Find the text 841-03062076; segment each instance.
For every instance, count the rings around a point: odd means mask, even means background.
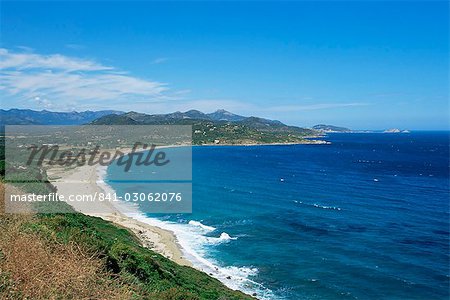
[[[179,202],[182,201],[182,193],[178,192],[165,192],[161,193],[157,192],[155,193],[152,192],[148,193],[126,193],[121,197],[117,197],[119,198],[126,201],[132,201],[136,202],[139,201],[160,202],[171,202],[175,201]]]

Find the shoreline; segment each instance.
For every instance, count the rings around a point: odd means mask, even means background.
[[[98,217],[111,222],[117,226],[130,230],[139,240],[143,246],[158,253],[180,265],[192,267],[220,281],[230,289],[238,290],[249,295],[263,295],[272,294],[272,292],[253,280],[246,277],[250,274],[255,273],[255,270],[246,267],[238,268],[221,267],[213,262],[205,258],[192,247],[192,240],[197,244],[197,240],[193,240],[189,232],[185,232],[186,226],[191,226],[191,222],[187,224],[176,224],[149,217],[135,209],[126,203],[105,201],[97,201],[94,208],[93,202],[66,201],[74,210],[89,216]],[[116,193],[103,179],[106,174],[106,168],[98,165],[92,166],[87,165],[68,170],[60,167],[47,169],[48,178],[54,177],[58,179],[50,181],[58,188],[58,194],[66,196],[77,194],[93,194],[97,192],[110,193]],[[218,243],[232,238],[228,237],[223,240],[222,236],[217,239]],[[204,224],[198,225],[193,226],[202,228]],[[201,234],[196,238],[202,238]],[[264,295],[261,299],[267,299]]]
[[[244,147],[259,146],[279,146],[300,145],[326,145],[331,144],[331,142],[318,138],[324,138],[321,136],[317,137],[311,136],[313,137],[305,137],[305,140],[301,142],[295,142],[273,143],[244,143],[236,144],[224,143],[220,143],[214,144],[216,143],[207,144],[195,145],[191,145],[192,147],[213,146],[240,146]]]
[[[193,227],[203,229],[210,227],[193,220],[186,224],[180,224],[168,222],[154,218],[148,217],[128,203],[108,201],[97,201],[94,210],[91,202],[67,201],[74,210],[90,216],[98,217],[111,222],[120,227],[126,228],[135,234],[143,246],[148,248],[162,255],[180,265],[192,267],[220,281],[229,288],[240,291],[249,295],[257,296],[268,300],[267,295],[273,295],[271,291],[248,277],[249,275],[256,274],[257,270],[250,267],[222,267],[202,256],[194,246],[203,244],[193,239],[189,232]],[[46,170],[51,183],[57,187],[58,193],[64,196],[72,194],[92,194],[100,192],[114,194],[115,192],[112,187],[105,183],[104,179],[106,175],[107,166],[94,165],[94,166],[87,165],[67,170],[63,167],[54,167]],[[222,233],[219,238],[211,238],[220,243],[232,239],[227,233]],[[172,148],[194,145],[168,145],[166,146],[158,146],[155,148]],[[233,145],[225,145],[221,146],[265,146],[263,144]],[[281,143],[267,145],[294,145],[298,143]],[[200,233],[196,232],[196,237],[202,239],[205,232]],[[130,153],[131,149],[122,149],[126,155]],[[219,146],[221,145],[197,145],[201,146]],[[221,237],[225,234],[225,238]]]
[[[147,224],[136,219],[124,213],[124,209],[132,212],[129,207],[108,201],[85,202],[74,201],[66,202],[76,211],[90,216],[99,217],[105,220],[110,221],[118,226],[126,228],[132,231],[140,241],[142,245],[152,250],[181,265],[188,266],[192,266],[192,263],[184,257],[181,246],[178,243],[175,234],[171,231]],[[68,170],[59,167],[47,169],[47,174],[49,178],[55,177],[59,178],[50,182],[58,189],[58,193],[66,197],[77,194],[92,194],[100,192],[106,193],[110,192],[105,184],[102,184],[104,178],[100,178],[101,166],[89,166],[87,165]],[[83,187],[83,191],[80,193],[80,183]],[[122,210],[117,206],[123,206]]]
[[[221,267],[214,262],[203,257],[195,247],[198,243],[196,239],[193,246],[192,236],[185,232],[193,229],[185,226],[191,226],[196,223],[195,227],[200,227],[204,229],[208,227],[193,219],[188,224],[180,224],[162,221],[157,218],[148,217],[130,204],[119,201],[97,201],[93,207],[93,202],[66,201],[76,211],[87,215],[101,218],[133,232],[143,246],[158,253],[180,265],[192,267],[207,274],[212,277],[217,279],[229,288],[241,291],[249,295],[257,295],[263,299],[268,295],[273,295],[271,291],[248,277],[249,275],[256,274],[257,270],[247,267],[236,268]],[[67,195],[104,193],[113,195],[116,191],[104,181],[106,174],[107,166],[94,165],[94,166],[85,165],[69,169],[62,167],[54,167],[46,170],[51,183],[57,187],[59,194],[64,195],[65,200]],[[195,147],[208,146],[239,146],[243,147],[262,146],[317,145],[331,144],[323,140],[312,140],[311,142],[305,143],[238,144],[175,145],[155,146],[159,149],[188,146]],[[232,238],[224,231],[219,238],[215,238],[219,243]],[[128,154],[133,150],[130,148],[123,148],[124,155]],[[196,232],[197,238],[202,239],[205,232],[201,233]],[[135,153],[146,150],[138,149]],[[228,238],[223,239],[222,235]],[[214,229],[206,231],[214,231]]]
[[[123,203],[119,202],[115,207],[123,217],[128,218],[130,222],[125,222],[124,227],[130,228],[129,224],[140,224],[147,228],[152,228],[169,234],[171,238],[170,242],[178,248],[170,250],[178,255],[173,256],[158,252],[158,249],[149,248],[180,264],[192,267],[203,272],[209,276],[218,280],[230,289],[237,290],[252,296],[256,295],[261,299],[272,299],[266,295],[273,295],[271,291],[248,277],[249,275],[256,274],[257,270],[251,267],[235,267],[229,266],[223,267],[219,266],[216,262],[204,257],[195,247],[205,243],[216,243],[227,242],[234,239],[224,232],[221,233],[220,237],[206,237],[205,234],[216,230],[216,228],[205,225],[198,221],[192,220],[185,224],[180,224],[159,219],[147,216],[127,203]],[[97,174],[100,179],[96,182],[98,187],[106,192],[115,193],[112,187],[108,185],[104,182],[107,167],[97,168]],[[167,148],[182,147],[187,145],[172,145],[168,146],[158,146],[157,148]],[[117,224],[113,219],[111,221]],[[140,238],[139,234],[135,234]],[[164,243],[168,242],[163,240]]]
[[[323,140],[312,140],[312,142],[304,143],[305,142],[299,143],[265,143],[257,144],[253,143],[247,144],[218,144],[207,144],[195,145],[191,145],[189,146],[196,147],[201,147],[222,146],[226,146],[243,147],[264,146],[283,146],[304,145],[326,145],[331,144],[330,142]]]

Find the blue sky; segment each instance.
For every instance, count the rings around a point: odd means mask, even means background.
[[[340,125],[358,129],[381,129],[391,127],[414,129],[449,129],[449,96],[448,59],[449,17],[448,2],[392,2],[388,1],[316,2],[153,2],[149,1],[127,2],[114,1],[82,2],[1,2],[0,94],[3,109],[13,107],[64,111],[110,109],[156,113],[193,109],[209,112],[222,108],[238,113],[278,119],[291,125],[310,126],[320,123]]]

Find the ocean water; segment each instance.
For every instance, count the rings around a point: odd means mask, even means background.
[[[244,146],[193,147],[193,214],[152,215],[134,214],[136,218],[174,231],[186,255],[197,267],[218,278],[232,288],[239,289],[263,299],[449,299],[449,137],[449,132],[413,132],[409,134],[331,134],[326,137],[330,145]]]

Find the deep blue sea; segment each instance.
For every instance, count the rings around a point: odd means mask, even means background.
[[[413,132],[409,134],[330,134],[325,138],[332,143],[328,145],[243,146],[193,147],[193,214],[157,215],[159,221],[149,221],[174,231],[185,250],[186,256],[195,261],[197,266],[228,284],[264,299],[449,299],[449,166],[449,132]]]

